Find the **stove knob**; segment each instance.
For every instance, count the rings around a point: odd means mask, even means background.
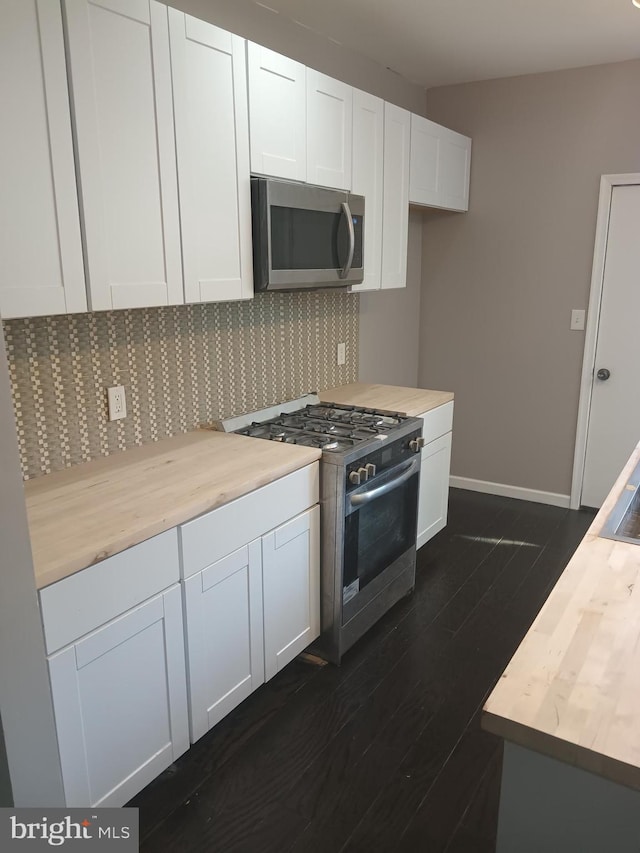
[[[349,481],[354,485],[360,485],[361,481],[360,474],[359,472],[354,470],[349,473]]]
[[[411,450],[417,453],[425,446],[425,439],[421,437],[413,439],[409,442],[409,446]]]
[[[360,467],[358,470],[358,474],[360,475],[361,481],[367,481],[369,476],[369,473],[366,467]]]
[[[366,469],[369,477],[374,477],[376,473],[376,465],[372,463],[367,463],[366,465]]]

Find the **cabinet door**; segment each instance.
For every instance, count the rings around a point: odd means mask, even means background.
[[[384,151],[383,229],[382,234],[382,288],[397,288],[406,287],[408,231],[410,132],[410,112],[385,102]]]
[[[306,102],[307,118],[307,182],[331,188],[350,190],[352,182],[352,136],[353,114],[353,90],[349,85],[308,68],[306,72],[307,92]]]
[[[358,90],[353,90],[353,144],[352,189],[354,193],[365,197],[364,265],[365,275],[364,281],[360,284],[352,286],[352,291],[375,290],[380,288],[381,280],[383,188],[384,150],[384,101],[374,96]]]
[[[180,587],[175,585],[162,594],[147,601],[49,658],[49,670],[67,806],[121,806],[144,787],[189,747],[183,629]]]
[[[426,445],[422,450],[419,492],[418,524],[417,531],[417,548],[421,547],[446,525],[448,504],[451,440],[452,434],[449,432]]]
[[[411,126],[410,202],[423,205],[463,211],[468,209],[468,197],[470,166],[471,140],[467,137],[443,127],[420,116],[412,115]]]
[[[91,310],[101,310],[183,303],[177,187],[167,12],[166,7],[152,0],[64,0],[80,180],[80,193]]]
[[[306,99],[305,66],[293,60],[253,43],[247,43],[247,56],[249,91],[251,172],[301,181],[306,181]]]
[[[319,507],[316,506],[264,536],[262,540],[264,614],[264,640],[265,680],[272,677],[320,635],[319,583]]]
[[[195,742],[243,700],[264,681],[261,557],[260,540],[257,540],[184,581],[189,680],[191,740]]]
[[[2,195],[0,227],[0,256],[2,260],[0,279],[0,313],[4,318],[85,311],[87,307],[74,166],[61,14],[59,5],[49,0],[3,0],[0,34],[0,101],[2,105],[2,132],[0,136],[0,183]]]
[[[243,299],[253,297],[248,115],[244,40],[174,9],[169,9],[170,37],[178,169],[185,300],[189,303]]]
[[[441,133],[439,167],[440,196],[442,208],[463,211],[467,211],[469,204],[469,192],[471,149],[471,139],[448,129],[443,128]]]

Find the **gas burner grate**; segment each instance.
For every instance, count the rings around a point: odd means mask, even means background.
[[[254,422],[248,426],[235,431],[240,434],[287,443],[319,448],[324,451],[335,453],[346,453],[360,443],[391,438],[395,429],[401,427],[407,419],[400,415],[379,412],[365,408],[327,403],[312,403],[303,408],[289,412],[283,411],[273,419],[262,422]]]

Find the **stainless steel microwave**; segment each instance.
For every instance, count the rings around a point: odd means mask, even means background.
[[[342,287],[362,281],[364,276],[363,263],[363,241],[365,206],[364,198],[347,192],[326,189],[311,185],[260,177],[251,177],[254,290],[259,291],[284,291]]]

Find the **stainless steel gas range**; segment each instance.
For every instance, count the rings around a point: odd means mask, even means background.
[[[415,580],[416,537],[422,420],[392,413],[322,402],[313,394],[282,406],[223,422],[223,429],[254,437],[320,448],[322,452],[320,469],[321,513],[321,636],[311,649],[331,662],[339,663],[342,656],[391,606],[413,589]]]

